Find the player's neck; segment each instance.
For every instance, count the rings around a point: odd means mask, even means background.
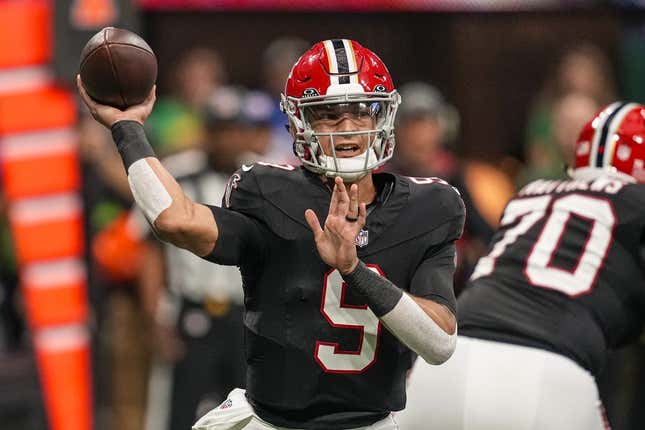
[[[372,174],[368,174],[356,182],[358,186],[358,190],[359,202],[362,203],[369,204],[373,202],[377,195],[377,191],[375,185],[373,181]]]

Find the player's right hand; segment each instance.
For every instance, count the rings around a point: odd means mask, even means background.
[[[129,120],[137,121],[143,125],[145,121],[150,114],[154,105],[156,98],[156,85],[152,87],[151,91],[145,100],[140,104],[131,106],[123,111],[107,105],[100,104],[93,100],[86,92],[79,74],[77,76],[77,86],[82,99],[87,106],[94,119],[109,129],[118,121]]]
[[[358,262],[355,239],[366,222],[366,210],[365,203],[359,203],[358,194],[358,188],[357,184],[351,184],[349,194],[341,177],[334,177],[335,183],[331,199],[328,215],[322,228],[315,212],[309,208],[305,212],[305,218],[313,233],[316,246],[321,259],[330,266],[339,270],[340,274],[347,274],[354,270]]]

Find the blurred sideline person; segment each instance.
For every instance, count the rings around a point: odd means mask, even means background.
[[[161,238],[218,264],[240,265],[245,295],[244,317],[247,369],[247,390],[234,389],[220,406],[208,413],[192,427],[199,430],[300,428],[393,430],[398,428],[390,412],[405,407],[405,377],[417,353],[429,363],[441,364],[451,356],[456,341],[453,284],[455,241],[461,234],[465,214],[462,200],[452,187],[438,178],[410,178],[372,171],[388,161],[394,148],[394,122],[400,99],[385,65],[374,53],[352,40],[336,39],[319,42],[304,53],[289,75],[282,99],[302,167],[264,163],[243,166],[229,180],[222,208],[193,203],[159,162],[147,142],[142,125],[154,105],[154,92],[140,105],[121,111],[95,103],[86,95],[79,77],[78,89],[98,121],[111,128],[116,145],[120,148],[136,201]]]
[[[576,138],[579,131],[591,116],[600,109],[601,105],[588,95],[581,92],[567,92],[552,101],[551,109],[549,113],[550,129],[547,142],[552,151],[551,156],[547,152],[537,151],[527,158],[528,163],[520,173],[520,183],[524,185],[532,180],[539,179],[566,179],[566,166],[572,165],[574,159]]]
[[[616,96],[615,84],[610,60],[599,47],[590,43],[582,43],[566,49],[558,60],[553,71],[547,77],[542,88],[533,101],[527,121],[525,152],[526,167],[519,177],[519,185],[522,186],[535,179],[563,179],[563,165],[568,162],[568,155],[558,143],[556,116],[557,105],[567,94],[577,94],[592,101],[596,107],[594,113],[602,106],[609,104]],[[581,127],[574,127],[572,132],[576,134]],[[594,114],[589,113],[586,118]]]
[[[146,428],[152,430],[184,430],[190,428],[197,418],[223,401],[231,390],[245,385],[245,365],[242,322],[243,302],[242,280],[238,268],[212,264],[185,250],[166,244],[162,251],[154,249],[148,257],[141,278],[141,283],[145,306],[154,326],[155,343],[158,347],[158,361],[151,375]],[[188,150],[162,160],[164,165],[191,199],[207,202],[222,202],[228,177],[239,168],[242,161],[251,163],[268,148],[268,134],[259,131],[269,130],[271,101],[263,94],[233,87],[220,87],[207,101],[204,116],[206,131],[205,139],[199,150]]]
[[[224,62],[218,52],[209,48],[195,47],[186,51],[180,58],[168,76],[167,86],[170,94],[160,98],[156,104],[155,109],[146,123],[146,129],[150,136],[151,143],[160,156],[165,156],[195,147],[203,140],[204,126],[202,115],[209,98],[218,88],[224,85],[227,80]]]
[[[609,428],[595,380],[605,365],[608,351],[638,340],[645,320],[644,258],[645,254],[645,147],[641,143],[645,135],[645,106],[633,103],[616,102],[603,109],[584,126],[577,140],[575,166],[569,180],[538,180],[527,184],[507,206],[487,256],[480,259],[467,288],[459,300],[459,340],[455,356],[442,368],[430,368],[419,361],[412,373],[407,409],[398,416],[402,429],[436,428],[446,430],[509,429],[599,430]]]
[[[403,102],[397,114],[396,134],[397,150],[388,168],[400,174],[422,177],[441,177],[458,189],[464,202],[467,214],[463,235],[457,243],[458,261],[455,283],[456,294],[459,294],[479,257],[483,255],[505,204],[515,191],[511,181],[502,173],[492,166],[458,159],[456,149],[459,130],[459,115],[455,107],[446,102],[443,96],[435,87],[423,82],[411,82],[403,85],[400,90]],[[495,188],[497,193],[491,196],[489,190]]]
[[[280,108],[280,97],[284,89],[284,84],[293,65],[306,50],[310,47],[310,43],[303,39],[296,37],[282,37],[272,41],[264,50],[262,57],[262,63],[261,67],[263,80],[263,88],[273,100],[271,122],[272,126],[271,133],[271,145],[268,154],[264,157],[264,161],[278,163],[287,163],[297,161],[291,144],[292,138],[286,127],[287,123],[287,116]]]

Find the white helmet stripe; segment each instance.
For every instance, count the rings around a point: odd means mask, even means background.
[[[332,40],[325,40],[323,43],[325,48],[328,60],[328,64],[330,75],[330,85],[339,85],[339,78],[337,74],[338,72],[338,65]]]
[[[616,139],[611,138],[616,132],[629,112],[639,105],[635,103],[628,103],[621,108],[620,111],[615,114],[608,129],[607,137],[608,141],[606,143],[604,151],[600,156],[604,156],[602,167],[610,166],[613,160],[613,157],[616,144]]]
[[[593,125],[595,130],[592,141],[592,145],[590,155],[589,166],[596,166],[598,151],[599,144],[602,134],[602,130],[605,126],[605,122],[608,118],[621,104],[620,102],[615,102],[610,105],[598,116],[597,120],[601,122],[601,123]]]

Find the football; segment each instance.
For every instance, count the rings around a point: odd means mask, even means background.
[[[79,71],[83,85],[88,94],[97,102],[115,107],[123,110],[130,106],[142,103],[150,92],[157,78],[157,61],[155,55],[149,45],[138,35],[128,30],[111,27],[102,29],[89,40],[81,52]]]

